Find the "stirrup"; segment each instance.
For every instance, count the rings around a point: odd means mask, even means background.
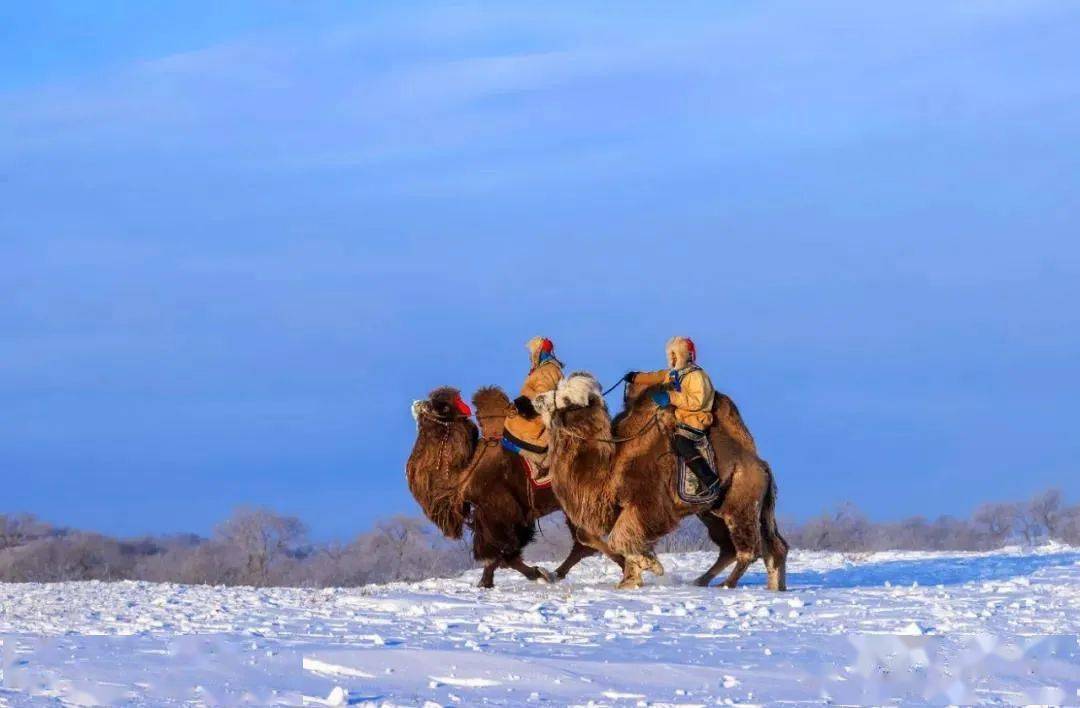
[[[682,495],[685,502],[690,503],[710,503],[716,501],[720,496],[722,490],[722,486],[718,477],[713,484],[696,494],[690,495],[691,494]],[[697,484],[701,485],[700,479]]]

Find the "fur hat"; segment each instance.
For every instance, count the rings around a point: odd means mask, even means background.
[[[552,355],[554,351],[554,346],[552,341],[546,337],[538,336],[529,340],[526,345],[529,352],[533,366],[539,365],[541,353],[545,353]]]
[[[679,369],[696,362],[696,348],[692,340],[688,337],[676,336],[670,339],[666,345],[666,354],[668,363],[673,365],[674,368]]]

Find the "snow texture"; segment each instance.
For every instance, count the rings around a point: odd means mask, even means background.
[[[669,573],[637,591],[614,591],[617,570],[603,559],[589,559],[560,585],[531,584],[515,574],[500,571],[495,591],[477,590],[478,571],[454,579],[332,590],[227,588],[129,582],[0,585],[0,705],[83,704],[477,705],[673,706],[821,702],[872,704],[900,701],[931,703],[1080,704],[1080,551],[1056,545],[1027,552],[1014,549],[982,554],[891,552],[853,557],[835,553],[793,552],[789,566],[789,593],[766,592],[760,569],[737,590],[693,587],[689,582],[714,559],[705,553],[662,556]]]

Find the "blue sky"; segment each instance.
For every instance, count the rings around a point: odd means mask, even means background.
[[[517,387],[526,370],[525,339],[545,333],[571,369],[589,369],[607,383],[629,368],[661,367],[663,342],[674,333],[691,334],[717,386],[735,398],[780,479],[782,513],[801,518],[850,499],[878,518],[968,512],[981,501],[1018,497],[1055,484],[1077,499],[1080,303],[1080,5],[1065,0],[877,3],[829,0],[811,3],[545,3],[59,2],[5,3],[0,11],[0,325],[5,333],[0,368],[2,508],[114,533],[208,530],[236,504],[264,504],[305,518],[318,536],[348,537],[384,514],[416,512],[402,475],[414,433],[408,403],[437,385]]]

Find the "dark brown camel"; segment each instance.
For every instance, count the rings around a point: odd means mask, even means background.
[[[426,401],[417,401],[412,406],[419,433],[406,467],[409,488],[428,518],[449,538],[460,539],[466,526],[472,530],[473,556],[485,564],[479,587],[493,588],[495,570],[500,567],[513,568],[531,580],[553,581],[562,578],[582,559],[597,551],[576,541],[569,555],[553,574],[541,567],[527,565],[521,557],[522,549],[532,541],[537,519],[560,509],[551,488],[534,488],[511,454],[502,449],[499,440],[505,415],[510,402],[505,393],[496,388],[481,389],[473,399],[481,425],[481,432],[470,418],[457,390],[452,388],[440,388],[432,392]]]
[[[597,549],[626,555],[622,588],[641,587],[644,569],[662,575],[663,569],[652,550],[655,542],[674,529],[685,516],[698,515],[721,550],[718,561],[696,581],[705,586],[727,566],[736,563],[724,584],[734,588],[749,565],[759,557],[765,558],[769,589],[784,590],[787,545],[775,527],[776,488],[770,468],[757,455],[751,438],[731,400],[719,394],[713,407],[716,420],[708,431],[722,476],[731,475],[723,500],[717,505],[689,505],[676,494],[677,465],[669,444],[675,421],[669,410],[658,408],[648,395],[649,389],[628,395],[626,410],[612,423],[600,394],[599,386],[591,375],[578,373],[570,376],[557,391],[541,396],[535,403],[547,421],[551,436],[553,488],[571,522],[579,527],[579,538]]]

